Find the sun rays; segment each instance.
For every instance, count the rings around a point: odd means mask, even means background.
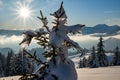
[[[33,21],[33,16],[32,18],[34,10],[29,6],[29,4],[22,3],[24,4],[20,3],[16,5],[17,8],[15,10],[15,14],[18,16],[14,19],[20,22],[23,22],[24,25],[26,25],[26,23],[31,21],[32,19]]]

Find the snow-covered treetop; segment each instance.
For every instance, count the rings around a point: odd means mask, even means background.
[[[63,2],[62,1],[60,8],[52,14],[49,15],[53,16],[53,18],[55,22],[52,23],[56,26],[52,26],[54,27],[50,30],[48,26],[47,27],[48,22],[47,18],[43,16],[42,11],[40,11],[41,17],[37,17],[42,21],[43,25],[43,27],[45,27],[48,32],[44,32],[46,31],[42,28],[38,29],[40,30],[34,31],[27,31],[22,34],[24,34],[24,38],[22,42],[21,41],[20,45],[24,43],[27,43],[29,45],[31,41],[33,38],[34,36],[38,41],[38,37],[40,41],[41,37],[40,39],[41,35],[43,37],[42,35],[47,35],[45,34],[49,33],[49,40],[48,44],[49,44],[56,48],[60,48],[60,47],[64,45],[62,44],[66,45],[66,43],[68,43],[77,48],[80,48],[78,44],[72,40],[71,40],[67,34],[70,33],[75,33],[79,32],[84,25],[79,24],[70,26],[67,26],[65,25],[67,21],[67,17],[63,6]]]
[[[79,43],[75,42],[69,38],[68,33],[74,33],[72,34],[79,33],[79,31],[86,25],[78,24],[70,26],[66,26],[67,18],[63,5],[63,3],[62,1],[60,8],[52,14],[54,22],[53,23],[54,25],[51,30],[50,30],[48,26],[47,27],[48,22],[47,18],[43,16],[42,11],[40,11],[40,15],[42,16],[37,18],[40,19],[43,24],[42,28],[38,29],[40,30],[32,31],[27,31],[23,34],[25,35],[23,41],[19,44],[22,45],[23,43],[27,43],[29,45],[31,41],[33,38],[37,40],[38,41],[37,43],[45,49],[44,55],[48,58],[49,56],[49,60],[44,62],[43,62],[40,60],[35,56],[28,53],[26,53],[30,55],[29,56],[38,62],[40,62],[43,66],[38,68],[34,73],[44,80],[71,80],[77,80],[77,73],[76,73],[74,64],[68,57],[68,48],[73,47],[74,47],[79,51],[83,50],[82,49],[78,44]],[[64,69],[66,69],[65,73],[64,70]],[[44,30],[44,28],[45,28],[47,30]],[[39,74],[42,73],[44,74]],[[70,77],[67,76],[69,75]]]
[[[60,8],[52,14],[50,14],[53,18],[55,22],[51,22],[55,25],[53,26],[56,27],[61,24],[61,25],[66,23],[68,21],[66,20],[67,18],[65,11],[63,7],[63,3],[62,1]]]
[[[71,40],[67,34],[70,33],[74,33],[79,32],[84,25],[79,24],[70,26],[67,26],[65,25],[67,21],[67,17],[63,6],[63,2],[62,1],[60,8],[52,14],[50,15],[52,15],[55,22],[52,23],[56,25],[54,26],[53,27],[51,31],[49,36],[50,42],[51,45],[57,48],[59,48],[64,45],[65,47],[66,43],[68,43],[77,48],[80,48],[78,44],[72,40]]]

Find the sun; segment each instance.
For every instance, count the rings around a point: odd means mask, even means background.
[[[30,16],[31,14],[30,15],[30,11],[27,7],[24,7],[20,8],[18,12],[21,17],[26,18]]]
[[[23,1],[23,3],[21,2],[15,6],[17,8],[14,8],[15,14],[16,18],[15,16],[15,21],[17,21],[24,24],[24,25],[28,25],[26,24],[31,23],[31,21],[34,21],[34,17],[33,17],[35,9],[33,9],[32,5],[24,3]]]
[[[29,4],[21,3],[20,3],[16,5],[17,8],[15,10],[17,14],[17,17],[23,19],[21,18],[25,19],[30,18],[33,14],[32,15],[33,11]]]

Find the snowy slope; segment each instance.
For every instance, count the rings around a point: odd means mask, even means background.
[[[0,80],[17,80],[21,77],[19,76],[9,76],[11,77],[6,77],[0,78]]]
[[[80,54],[75,54],[77,55],[69,56],[70,60],[71,58],[72,60],[75,64],[76,68],[77,68],[80,60],[80,56],[79,58]],[[105,53],[107,56],[107,60],[108,58],[109,63],[111,63],[114,55],[114,53]],[[90,53],[86,53],[85,55],[81,57],[82,60],[84,56],[86,59],[89,57]]]
[[[109,67],[97,68],[94,69],[86,68],[81,69],[77,69],[78,76],[78,80],[120,80],[120,66],[113,66]]]
[[[120,80],[120,66],[112,66],[110,67],[96,68],[92,69],[88,68],[77,69],[78,79],[79,80]],[[0,80],[4,80],[2,79],[7,80],[13,80],[11,79],[15,80],[19,80],[17,79],[21,76],[14,76],[10,77],[0,78]]]
[[[69,56],[69,58],[73,60],[76,66],[77,73],[78,77],[78,80],[119,80],[120,78],[120,74],[119,76],[120,72],[120,66],[116,66],[104,67],[100,68],[102,67],[98,68],[77,68],[79,60],[80,60],[79,56],[81,55],[79,54],[75,54],[77,55]],[[4,80],[2,79],[7,80],[13,80],[11,79],[15,80],[19,80],[17,79],[21,76],[14,76],[10,77],[0,78],[0,80]],[[108,57],[108,58],[110,62],[113,57],[113,53],[106,53],[106,54]],[[89,53],[88,53],[85,55],[86,59],[89,55]]]

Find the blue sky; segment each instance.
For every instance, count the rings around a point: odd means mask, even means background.
[[[34,29],[42,26],[42,24],[37,18],[38,15],[39,17],[39,10],[42,10],[45,16],[48,18],[49,22],[49,26],[52,26],[51,21],[52,23],[52,19],[49,14],[52,13],[58,9],[60,4],[63,1],[61,0],[0,0],[0,29]],[[63,0],[64,2],[64,6],[66,13],[68,17],[68,25],[77,24],[77,23],[84,24],[87,26],[91,26],[89,27],[99,24],[117,25],[120,25],[120,0]],[[32,11],[30,16],[32,17],[30,20],[29,16],[24,23],[24,19],[21,17],[17,17],[20,15],[16,13],[18,12],[20,8],[19,4],[26,4],[24,5],[29,7],[31,11]]]

